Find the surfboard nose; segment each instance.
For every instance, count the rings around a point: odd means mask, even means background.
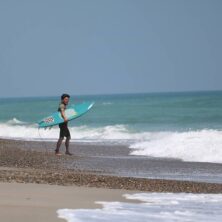
[[[88,110],[91,109],[95,102],[93,102],[89,105]]]

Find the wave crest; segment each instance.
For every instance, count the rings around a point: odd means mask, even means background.
[[[84,142],[100,142],[110,144],[123,144],[128,145],[130,149],[132,149],[131,155],[140,155],[161,158],[173,158],[180,159],[184,161],[201,162],[207,162],[222,163],[222,151],[221,147],[222,143],[222,131],[218,130],[207,130],[180,132],[151,132],[147,131],[143,132],[133,132],[125,125],[114,125],[110,126],[98,127],[80,126],[70,127],[71,136],[73,141]],[[3,138],[13,139],[32,140],[30,141],[39,140],[56,141],[59,135],[59,131],[58,127],[54,127],[50,130],[46,130],[42,129],[38,131],[37,125],[24,123],[16,119],[13,119],[12,123],[0,123],[0,137]]]
[[[214,130],[203,130],[199,131],[179,132],[172,132],[160,133],[154,137],[148,140],[134,143],[129,147],[135,150],[130,153],[133,155],[141,155],[164,158],[175,158],[180,159],[185,161],[200,162],[209,162],[222,163],[222,151],[221,147],[222,143],[222,131]]]
[[[14,118],[8,121],[7,120],[7,124],[12,125],[24,125],[28,123],[21,121],[14,117]]]

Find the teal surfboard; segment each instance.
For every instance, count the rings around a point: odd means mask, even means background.
[[[78,104],[71,106],[65,110],[65,113],[66,117],[68,120],[69,121],[79,117],[83,115],[91,109],[94,104],[95,103],[89,102],[83,102],[85,103]],[[52,114],[51,115],[44,118],[39,122],[38,123],[39,128],[51,127],[55,125],[57,125],[64,122],[64,120],[62,117],[60,112],[56,112]]]

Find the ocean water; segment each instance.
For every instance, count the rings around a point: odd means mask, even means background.
[[[163,93],[137,94],[109,95],[83,96],[72,96],[69,104],[73,104],[85,101],[94,101],[95,104],[92,110],[80,118],[70,122],[69,125],[73,141],[93,143],[114,144],[112,145],[124,144],[128,146],[132,155],[138,155],[165,158],[174,158],[186,161],[209,162],[222,163],[222,91],[216,92]],[[49,130],[38,129],[36,123],[44,117],[57,110],[60,98],[59,97],[23,98],[0,99],[0,138],[4,138],[28,140],[46,140],[53,141],[57,140],[59,134],[59,130],[57,126]]]
[[[163,158],[173,158],[188,161],[222,163],[222,92],[192,92],[188,93],[165,93],[145,94],[111,95],[85,96],[72,96],[69,104],[73,104],[85,101],[94,101],[95,104],[92,110],[80,118],[70,122],[69,125],[73,141],[87,143],[110,144],[115,145],[124,144],[129,147],[132,155],[145,156]],[[103,208],[93,209],[59,209],[57,213],[59,217],[71,222],[76,221],[82,222],[89,221],[104,221],[109,222],[122,221],[132,222],[155,221],[159,222],[164,221],[221,221],[222,215],[221,209],[222,205],[222,195],[204,194],[141,193],[132,195],[125,195],[126,200],[131,199],[142,201],[141,203],[113,202],[97,202]],[[54,127],[50,130],[38,129],[36,123],[44,117],[57,110],[59,102],[59,97],[42,97],[40,98],[22,98],[0,99],[0,138],[18,139],[25,140],[37,140],[56,141],[59,135],[59,131],[58,127]]]
[[[178,194],[168,193],[140,193],[136,194],[126,194],[124,198],[128,199],[142,201],[141,203],[113,202],[96,202],[102,206],[102,208],[94,209],[60,209],[57,211],[58,217],[64,219],[68,222],[88,222],[86,221],[96,222],[100,221],[107,222],[116,222],[114,221],[131,222],[170,222],[174,221],[181,222],[186,222],[190,221],[195,222],[221,221],[222,217],[222,195],[216,194],[188,194],[182,193]]]

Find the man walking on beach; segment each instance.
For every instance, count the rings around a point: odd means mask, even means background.
[[[65,154],[69,155],[73,155],[69,152],[69,142],[71,138],[70,133],[68,127],[68,120],[65,115],[65,111],[67,104],[68,106],[70,95],[66,94],[63,94],[61,97],[61,102],[59,106],[58,110],[61,114],[61,115],[64,120],[64,122],[60,124],[59,123],[60,133],[59,138],[57,144],[55,152],[56,155],[61,155],[61,153],[59,151],[61,145],[64,138],[65,136],[66,138],[65,144],[66,150]]]

